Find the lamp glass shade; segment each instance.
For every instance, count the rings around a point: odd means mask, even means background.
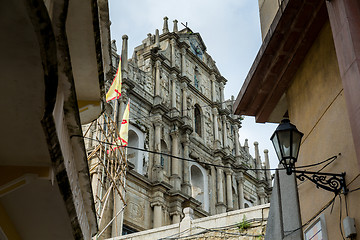
[[[289,119],[284,119],[279,125],[272,136],[271,139],[280,162],[288,166],[293,166],[297,160],[299,150],[301,141],[303,134],[297,130],[296,126],[290,123]]]
[[[292,151],[291,146],[292,148],[291,141],[291,131],[280,131],[277,133],[278,137],[280,146],[282,157],[283,158],[288,158],[292,157]]]
[[[303,133],[302,133],[298,131],[293,131],[292,134],[292,157],[295,159],[299,158],[298,157],[299,150]]]
[[[280,162],[282,158],[282,156],[280,148],[280,144],[278,139],[277,134],[274,133],[272,137],[271,136],[271,140],[275,149],[275,151],[279,160]]]

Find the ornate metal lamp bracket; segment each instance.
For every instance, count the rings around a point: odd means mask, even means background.
[[[345,172],[340,174],[328,173],[315,172],[305,171],[292,170],[296,175],[297,179],[301,181],[305,181],[307,179],[314,183],[315,183],[316,187],[324,189],[328,191],[334,192],[335,194],[339,194],[342,189],[344,194],[345,194],[349,191],[346,187],[345,178]]]

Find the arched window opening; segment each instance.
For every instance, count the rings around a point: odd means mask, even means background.
[[[191,181],[192,197],[199,201],[204,205],[204,177],[201,171],[197,166],[193,165],[191,167]]]
[[[201,114],[200,107],[197,105],[195,105],[194,114],[195,118],[194,116],[195,124],[195,132],[200,136],[202,135],[201,126]]]
[[[142,164],[143,163],[139,162],[138,151],[134,150],[135,149],[128,148],[127,153],[127,158],[130,163],[134,164],[134,167],[135,171],[140,172],[142,171]],[[128,141],[128,146],[131,147],[138,147],[139,143],[139,138],[137,134],[133,130],[129,130],[128,135],[129,143]]]

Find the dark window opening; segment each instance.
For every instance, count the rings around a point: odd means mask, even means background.
[[[123,224],[122,235],[127,235],[133,233],[138,232],[138,231],[128,226],[124,225]]]
[[[199,106],[195,106],[194,114],[195,116],[195,131],[200,137],[202,133],[201,132],[201,114]]]

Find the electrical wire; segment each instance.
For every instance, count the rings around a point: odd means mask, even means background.
[[[349,190],[348,193],[354,192],[360,190],[360,187],[356,188],[352,190]]]
[[[319,173],[329,165],[334,162],[337,158],[337,155],[334,156],[333,156],[325,160],[320,162],[315,165],[315,164],[308,165],[308,167],[310,167],[322,164],[322,163],[329,162],[322,167],[322,168],[317,171],[317,173]],[[304,183],[308,181],[307,179],[297,184],[298,187]],[[299,168],[303,168],[302,166],[298,166],[300,167],[296,167]],[[339,156],[342,154],[340,153],[338,155]]]
[[[256,171],[271,171],[282,170],[286,170],[286,168],[278,168],[274,169],[270,168],[271,169],[263,168],[245,168],[241,166],[235,166],[233,167],[216,164],[204,162],[197,161],[197,160],[180,157],[165,153],[158,152],[130,146],[119,146],[118,144],[114,143],[107,142],[92,138],[83,136],[81,135],[73,135],[70,137],[79,137],[90,140],[97,141],[97,142],[109,145],[126,148],[141,151],[150,153],[154,154],[158,154],[184,161],[193,162],[199,163],[204,165],[211,166],[228,169],[237,169],[245,171],[251,170]],[[337,157],[338,156],[334,156],[332,157],[327,159],[316,164],[306,165],[297,167],[294,169],[309,167],[319,165],[325,162]]]
[[[336,158],[337,160],[338,155],[342,155],[341,154],[340,152],[339,154],[331,157],[318,163],[316,163],[308,165],[301,166],[295,167],[298,169],[302,168],[306,168],[315,166],[320,165],[324,163],[332,160],[333,162]],[[328,165],[328,164],[326,165],[321,169],[318,171],[320,171]]]
[[[342,200],[341,195],[339,195],[340,203],[340,208],[339,206],[340,211],[339,218],[340,216],[339,222],[339,226],[341,235],[343,239],[344,240],[345,240],[342,229],[342,223],[341,225],[342,219],[341,221],[342,217]]]
[[[338,195],[335,195],[322,209],[312,217],[304,224],[298,228],[294,229],[295,230],[286,231],[284,231],[289,233],[284,236],[286,237],[301,229],[302,229],[309,224],[323,212],[331,205],[333,204],[335,200]]]
[[[260,237],[264,237],[264,235],[262,234],[256,234],[236,233],[228,232],[225,230],[230,230],[238,227],[238,223],[234,223],[236,224],[233,224],[221,227],[211,228],[207,228],[198,226],[191,228],[188,229],[180,233],[174,234],[157,240],[172,240],[186,238],[188,239],[196,236],[210,232],[217,232],[229,235],[236,236]],[[185,236],[180,236],[184,234],[184,233],[195,229],[203,229],[204,231]],[[265,218],[266,219],[260,218],[252,218],[254,219],[246,220],[246,221],[250,223],[267,221],[269,219]]]

